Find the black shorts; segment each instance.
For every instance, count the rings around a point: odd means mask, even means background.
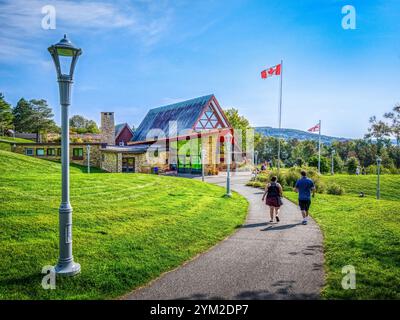
[[[299,200],[299,205],[301,210],[304,211],[308,211],[310,207],[311,203],[311,200]]]

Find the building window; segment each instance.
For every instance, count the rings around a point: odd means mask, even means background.
[[[25,154],[28,156],[33,156],[34,154],[34,152],[32,148],[29,148],[25,149]]]
[[[43,148],[39,148],[37,149],[36,150],[36,156],[44,156],[45,154],[45,152]]]
[[[57,151],[57,156],[61,156],[61,148],[58,148]]]
[[[55,156],[56,154],[56,149],[54,148],[48,148],[47,151],[47,156]]]
[[[73,148],[73,159],[76,160],[83,160],[83,148]]]

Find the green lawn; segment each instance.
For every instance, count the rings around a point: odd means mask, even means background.
[[[361,175],[357,176],[355,175],[339,174],[333,176],[327,175],[323,175],[322,180],[327,184],[333,182],[337,183],[341,185],[345,188],[346,193],[351,194],[357,195],[361,192],[364,192],[367,197],[376,198],[377,175]],[[380,176],[381,198],[387,200],[400,200],[400,175],[392,174],[385,174]]]
[[[4,151],[0,152],[0,299],[95,299],[114,298],[148,282],[162,273],[172,269],[226,237],[242,224],[247,212],[247,200],[235,193],[231,199],[224,197],[224,188],[188,179],[137,174],[110,174],[100,173],[86,174],[78,167],[71,167],[71,202],[74,209],[74,259],[82,265],[82,273],[74,278],[57,279],[57,290],[44,290],[41,286],[41,270],[44,265],[55,265],[58,255],[58,208],[60,200],[60,164]]]
[[[19,143],[17,142],[24,143],[34,143],[34,141],[26,139],[20,138],[15,138],[7,136],[0,136],[0,140],[6,142],[15,143],[13,142]]]
[[[327,282],[323,292],[324,297],[330,299],[400,299],[400,207],[399,203],[400,195],[400,175],[382,175],[382,200],[375,200],[375,186],[376,176],[360,176],[336,175],[332,177],[322,176],[326,183],[333,182],[340,183],[346,190],[346,195],[340,196],[317,194],[312,204],[311,213],[322,229],[324,236],[325,266],[327,274]],[[353,265],[356,270],[356,282],[357,288],[353,290],[345,290],[341,288],[342,272],[342,266]],[[293,192],[286,192],[285,196],[291,200],[296,201],[298,195]],[[360,191],[366,192],[367,197],[363,198],[357,197]]]
[[[7,151],[11,151],[11,144],[14,143],[32,143],[35,141],[19,138],[14,138],[6,136],[0,136],[0,150]]]

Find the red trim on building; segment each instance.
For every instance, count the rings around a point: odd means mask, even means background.
[[[125,125],[123,129],[121,130],[120,131],[115,140],[115,144],[119,146],[120,142],[124,142],[124,145],[128,145],[126,144],[132,139],[133,135],[132,131],[131,130],[128,125]]]

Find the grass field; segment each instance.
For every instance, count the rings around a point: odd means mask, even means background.
[[[77,166],[71,168],[71,201],[74,211],[74,259],[82,265],[82,273],[75,278],[57,279],[57,290],[44,290],[41,286],[41,270],[43,266],[56,264],[58,254],[58,208],[60,200],[60,164],[3,151],[0,151],[0,299],[92,299],[115,298],[138,286],[142,285],[166,271],[174,268],[223,239],[242,223],[247,213],[247,200],[235,193],[231,199],[223,197],[224,188],[187,179],[137,174],[108,174],[100,173],[86,174]]]
[[[376,198],[377,175],[350,175],[340,174],[335,176],[326,175],[322,176],[322,180],[327,184],[334,182],[344,187],[347,194],[357,195],[361,192],[364,192],[367,197]],[[400,175],[385,174],[380,176],[381,199],[390,200],[400,200]]]
[[[321,177],[326,183],[333,182],[341,184],[346,189],[346,195],[338,196],[323,194],[317,194],[311,208],[312,217],[319,223],[324,235],[325,266],[327,274],[327,282],[323,292],[324,297],[330,299],[400,299],[400,184],[400,175],[381,175],[381,189],[382,200],[376,201],[375,196],[376,176],[360,176],[336,175]],[[356,290],[344,290],[341,285],[343,274],[341,273],[342,267],[348,265],[353,265],[356,270]],[[296,201],[298,195],[293,192],[286,192],[285,196],[291,200]],[[364,198],[357,197],[360,190],[368,195]]]
[[[11,144],[9,143],[34,143],[32,142],[34,141],[20,138],[14,138],[6,136],[0,136],[0,150],[7,151],[11,151]]]

